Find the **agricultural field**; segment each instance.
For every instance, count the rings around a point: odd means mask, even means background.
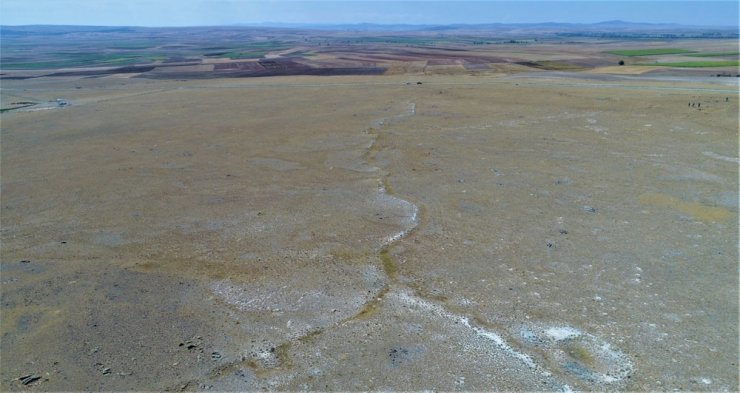
[[[736,40],[719,38],[709,40],[674,40],[675,47],[658,47],[650,40],[606,40],[588,37],[564,39],[548,30],[532,30],[523,36],[520,30],[447,30],[443,32],[427,31],[309,31],[289,29],[203,27],[199,28],[65,28],[49,26],[30,32],[20,27],[2,27],[3,39],[0,43],[3,78],[27,78],[45,76],[82,76],[97,77],[126,74],[133,77],[155,79],[200,79],[294,75],[370,75],[421,72],[425,74],[483,74],[543,71],[585,71],[616,65],[627,57],[627,65],[658,62],[665,67],[724,67],[732,75],[736,58],[721,59],[724,63],[684,63],[692,59],[685,56],[729,56],[736,51]]]
[[[692,68],[721,67],[736,67],[740,66],[740,61],[736,60],[728,60],[726,61],[695,61],[673,62],[662,62],[650,64],[641,64],[639,65],[651,66],[674,67]]]
[[[687,54],[687,56],[694,57],[731,57],[736,58],[740,56],[740,52],[726,51],[728,52],[713,52],[699,53],[695,53]]]
[[[321,31],[238,27],[177,29],[99,28],[2,28],[0,106],[2,110],[0,272],[0,390],[5,391],[307,391],[668,391],[738,391],[738,330],[738,63],[718,56],[689,61],[724,64],[710,69],[674,66],[689,55],[736,52],[738,37],[668,39],[649,35],[637,39],[561,34],[549,27],[538,30]],[[677,48],[682,52],[654,53],[655,48]],[[660,59],[660,68],[638,65]],[[627,48],[643,55],[614,54]]]
[[[608,52],[608,53],[621,56],[642,56],[659,55],[682,54],[686,54],[693,53],[693,51],[689,50],[674,48],[649,48],[645,49],[635,49],[613,50]]]

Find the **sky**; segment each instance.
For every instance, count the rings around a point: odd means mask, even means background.
[[[388,24],[523,23],[549,22],[592,23],[610,20],[655,23],[672,23],[707,26],[738,26],[738,1],[607,1],[601,0],[579,1],[420,1],[379,1],[357,0],[332,1],[240,0],[0,0],[0,25],[40,24],[118,26],[188,26],[279,23],[296,24],[343,24],[366,23]]]

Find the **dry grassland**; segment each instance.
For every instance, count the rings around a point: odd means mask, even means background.
[[[67,99],[67,106],[2,114],[2,342],[2,390],[488,390],[737,390],[738,250],[738,98],[736,85],[634,79],[609,83],[585,77],[437,75],[310,77],[161,81],[112,77],[95,79],[51,78],[3,82],[3,101]],[[419,65],[398,63],[398,73],[419,72]]]

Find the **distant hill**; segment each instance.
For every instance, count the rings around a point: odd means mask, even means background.
[[[329,30],[370,31],[419,31],[460,30],[492,30],[501,31],[525,29],[530,30],[594,31],[604,30],[623,31],[646,31],[687,30],[692,31],[701,30],[724,31],[738,31],[736,26],[699,26],[675,24],[631,22],[618,20],[611,20],[594,23],[572,23],[550,22],[526,23],[497,23],[475,24],[448,24],[444,25],[428,24],[421,25],[411,24],[378,24],[370,23],[348,24],[306,24],[284,23],[239,24],[236,26],[266,27]]]
[[[150,33],[160,35],[178,34],[178,32],[201,33],[237,32],[242,33],[271,31],[292,34],[302,31],[313,31],[363,33],[371,34],[387,32],[410,34],[424,34],[428,33],[451,34],[465,33],[477,35],[494,33],[503,37],[538,36],[592,37],[627,38],[736,38],[740,36],[736,26],[694,26],[675,24],[640,23],[616,20],[588,24],[552,22],[526,23],[449,24],[445,25],[384,24],[365,23],[353,24],[303,24],[281,23],[242,24],[222,26],[165,27],[105,26],[28,25],[18,26],[0,26],[0,37],[9,38],[74,35],[94,35]]]

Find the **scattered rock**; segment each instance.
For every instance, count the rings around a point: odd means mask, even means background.
[[[407,348],[399,347],[395,347],[397,348],[392,348],[389,352],[388,356],[390,361],[393,366],[397,366],[402,364],[406,362],[410,359],[410,353]]]
[[[697,384],[702,383],[700,384],[708,385],[712,384],[712,380],[709,378],[703,377],[701,378],[692,378],[691,377],[690,382]]]
[[[569,233],[568,232],[568,231],[564,229],[560,229],[559,232],[559,233],[564,235]]]
[[[28,260],[22,260],[18,262],[22,263],[29,263],[32,261]]]
[[[219,360],[222,356],[219,352],[212,352],[211,355],[212,360],[217,361],[215,360]]]
[[[201,341],[202,337],[201,336],[197,336],[193,338],[179,344],[179,347],[184,347],[188,350],[192,352],[203,352],[203,349],[200,341]]]
[[[101,363],[96,363],[95,365],[98,371],[100,371],[103,375],[107,375],[111,374],[112,371],[110,367],[106,367]]]
[[[23,385],[28,385],[33,383],[40,379],[41,377],[37,375],[29,374],[18,378]]]
[[[597,209],[591,206],[587,205],[586,205],[582,208],[587,212],[592,213],[596,213],[597,211]]]

